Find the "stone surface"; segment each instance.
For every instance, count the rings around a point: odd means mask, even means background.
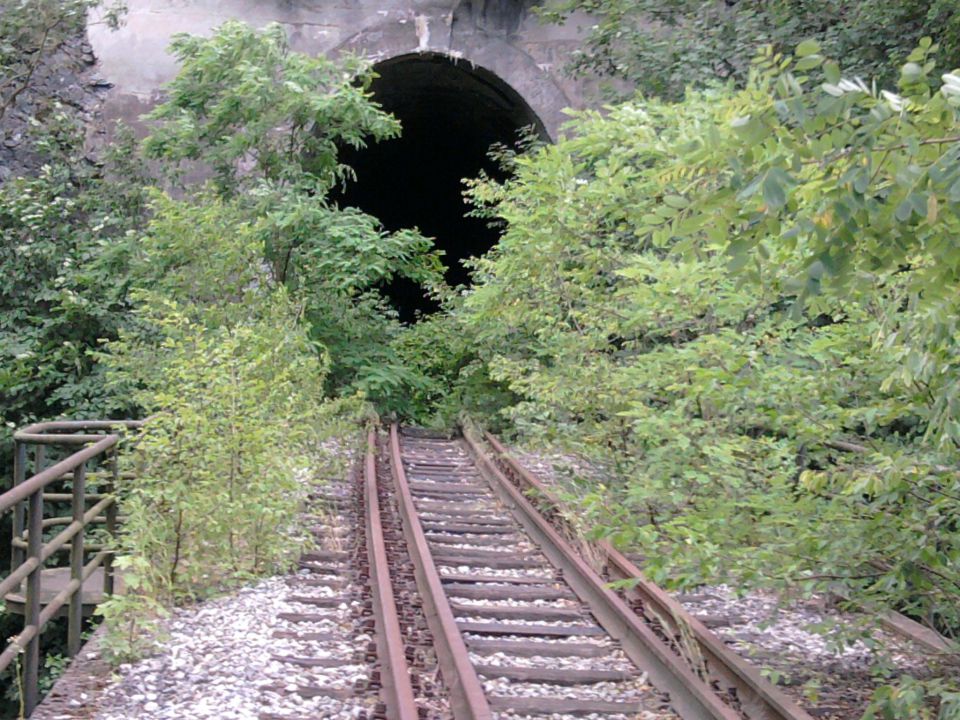
[[[0,184],[9,178],[34,173],[42,162],[36,152],[32,130],[34,122],[46,120],[58,111],[86,129],[86,152],[88,161],[97,162],[97,148],[103,145],[104,128],[99,109],[111,84],[98,75],[91,49],[83,36],[77,36],[50,50],[35,71],[29,87],[19,94],[11,106],[0,119]]]
[[[31,720],[69,720],[92,717],[100,692],[111,682],[111,667],[101,655],[100,646],[102,631],[98,630],[93,635],[31,716]]]
[[[590,105],[590,83],[565,77],[562,71],[590,20],[576,15],[564,26],[541,24],[531,9],[531,0],[386,0],[305,0],[290,2],[283,0],[199,0],[187,4],[179,0],[130,0],[124,26],[116,32],[96,23],[89,26],[90,40],[105,78],[116,85],[104,110],[108,118],[121,118],[133,124],[159,99],[163,84],[176,74],[176,61],[166,50],[173,33],[208,34],[227,19],[239,19],[260,27],[274,20],[286,26],[294,49],[311,54],[359,53],[379,62],[418,53],[437,53],[449,56],[471,68],[480,67],[494,74],[522,97],[554,139],[565,118],[563,108]]]

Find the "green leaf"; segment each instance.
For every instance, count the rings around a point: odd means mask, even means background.
[[[795,68],[799,71],[806,71],[820,66],[823,61],[823,57],[818,54],[810,54],[812,55],[807,55],[800,58],[795,65]]]
[[[800,43],[797,47],[795,53],[796,57],[803,58],[816,54],[820,52],[820,44],[815,40],[809,39]]]
[[[924,75],[925,75],[923,69],[919,64],[912,62],[907,62],[901,69],[901,80],[906,83],[915,83],[923,79]]]
[[[908,198],[899,203],[896,209],[895,214],[896,219],[902,222],[906,222],[911,218],[913,211],[913,203]]]
[[[762,183],[763,198],[765,203],[769,210],[778,210],[786,204],[786,194],[780,178],[777,173],[771,171],[766,174]]]
[[[828,83],[834,86],[840,82],[842,76],[839,64],[832,60],[828,60],[823,63],[823,68],[824,76],[827,82]]]

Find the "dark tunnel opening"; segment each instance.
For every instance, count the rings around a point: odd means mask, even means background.
[[[380,219],[388,231],[417,227],[443,250],[447,282],[453,286],[468,283],[469,275],[461,260],[486,253],[498,240],[498,232],[485,220],[464,216],[470,209],[464,201],[462,178],[476,177],[482,168],[495,177],[500,170],[488,156],[490,146],[496,143],[515,144],[520,130],[531,125],[541,137],[546,137],[542,124],[521,96],[494,74],[464,61],[456,61],[439,54],[411,54],[384,61],[375,67],[379,76],[371,86],[375,100],[402,122],[401,138],[374,144],[363,150],[343,148],[341,158],[356,171],[357,180],[333,198],[342,206],[355,206]],[[399,279],[384,290],[404,322],[413,322],[419,314],[434,312],[438,307],[414,283]]]

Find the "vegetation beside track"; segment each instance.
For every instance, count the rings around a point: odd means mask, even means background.
[[[568,65],[572,72],[608,79],[610,95],[623,97],[628,88],[638,88],[646,95],[674,101],[683,100],[686,88],[716,81],[746,85],[757,48],[768,44],[777,52],[789,53],[803,39],[816,40],[829,56],[843,60],[848,75],[875,79],[884,87],[896,85],[898,69],[923,36],[935,36],[941,48],[937,64],[938,73],[952,70],[960,57],[960,20],[954,0],[824,0],[815,3],[798,0],[727,0],[718,3],[699,0],[560,0],[537,11],[547,19],[558,20],[578,11],[589,13],[594,19],[582,48],[572,54]]]
[[[481,212],[505,225],[500,244],[476,264],[474,289],[452,313],[491,378],[517,395],[499,417],[520,431],[598,461],[611,470],[606,487],[589,486],[579,501],[596,533],[644,551],[654,580],[682,587],[719,578],[744,586],[769,586],[786,593],[822,593],[868,607],[899,607],[948,633],[957,632],[960,573],[956,519],[960,501],[956,346],[957,284],[955,243],[960,196],[957,76],[933,77],[935,45],[928,39],[908,58],[896,89],[878,90],[848,75],[809,41],[788,57],[762,51],[745,86],[690,91],[682,104],[640,99],[574,118],[568,139],[512,159],[513,178],[502,184],[481,179],[469,191]],[[909,687],[878,697],[878,706],[904,717],[907,700],[924,690]],[[952,709],[958,697],[938,681],[925,686]]]

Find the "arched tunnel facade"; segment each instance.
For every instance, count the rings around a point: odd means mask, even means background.
[[[196,0],[185,5],[178,0],[127,0],[123,25],[115,31],[92,15],[87,34],[97,60],[97,73],[110,88],[100,109],[105,131],[92,142],[109,142],[117,120],[143,135],[150,131],[143,119],[163,96],[163,84],[177,75],[178,59],[166,49],[176,33],[207,35],[226,20],[243,20],[258,28],[275,21],[285,27],[292,50],[314,56],[368,58],[380,75],[372,87],[376,100],[403,122],[403,137],[357,152],[345,148],[343,158],[359,175],[335,201],[360,207],[381,219],[388,229],[417,226],[446,252],[447,280],[455,285],[468,279],[460,260],[486,251],[498,238],[482,220],[465,218],[461,178],[475,177],[480,169],[497,170],[486,154],[492,142],[514,143],[517,129],[531,124],[544,136],[556,137],[567,116],[564,109],[589,107],[600,100],[591,82],[564,72],[572,52],[581,47],[587,16],[572,17],[566,23],[543,23],[534,9],[539,0],[352,0],[348,3],[277,0]],[[387,290],[406,321],[433,308],[415,288],[398,283]]]
[[[484,253],[497,242],[497,231],[485,220],[466,216],[470,208],[463,198],[463,179],[475,177],[483,170],[496,177],[500,171],[488,152],[494,143],[514,144],[523,129],[530,128],[542,138],[548,138],[543,124],[521,95],[495,74],[479,66],[438,53],[412,53],[388,59],[374,66],[378,76],[371,87],[375,101],[401,121],[402,133],[399,138],[372,144],[363,150],[344,148],[341,159],[355,170],[357,178],[334,198],[340,205],[357,207],[380,219],[388,231],[416,227],[443,251],[447,282],[453,286],[469,282],[469,274],[461,261]],[[414,283],[397,279],[385,290],[404,321],[409,322],[437,308]]]

